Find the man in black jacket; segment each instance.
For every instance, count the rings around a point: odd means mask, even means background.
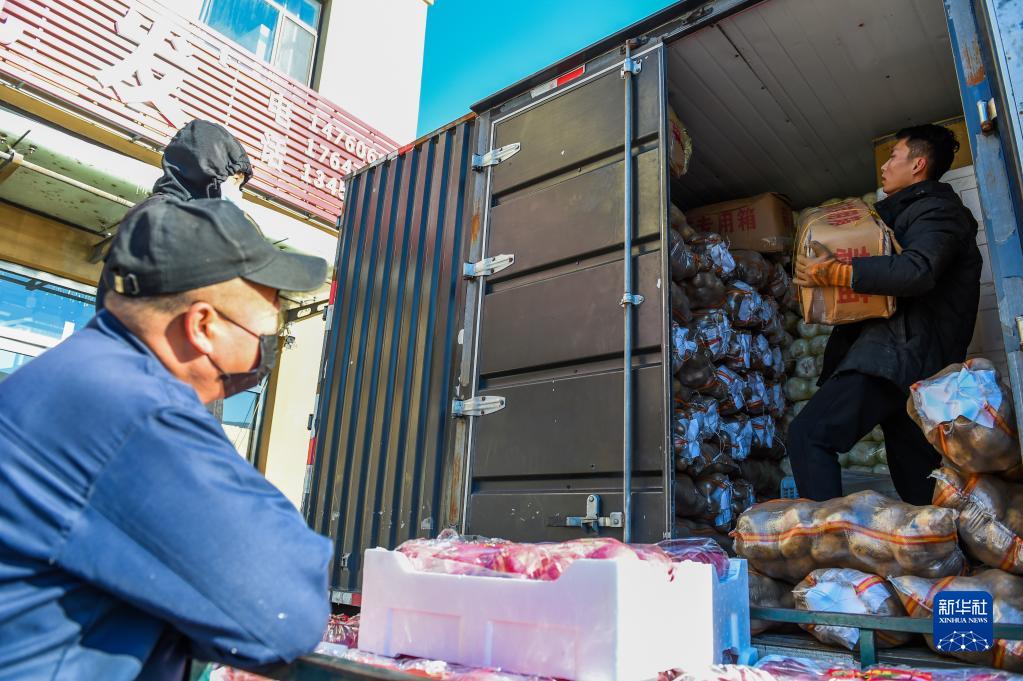
[[[889,467],[895,488],[904,501],[919,505],[931,504],[934,482],[928,476],[940,463],[940,457],[907,414],[908,389],[914,382],[930,377],[948,365],[963,361],[973,333],[978,307],[982,259],[976,244],[977,222],[948,184],[937,181],[950,167],[959,145],[951,131],[934,124],[900,130],[891,156],[882,168],[882,187],[889,197],[875,205],[879,215],[892,230],[903,251],[897,255],[853,258],[851,263],[840,263],[823,245],[813,242],[814,257],[799,257],[794,281],[802,287],[847,286],[859,293],[896,296],[896,314],[889,319],[874,319],[836,327],[827,345],[819,390],[791,424],[788,437],[789,455],[800,496],[820,501],[843,495],[838,457],[879,424],[884,432]]]
[[[153,186],[151,196],[128,211],[122,221],[127,220],[128,214],[145,206],[172,198],[184,201],[221,198],[230,200],[241,208],[241,188],[252,177],[252,165],[242,145],[227,129],[217,123],[196,119],[178,130],[165,148],[162,161],[163,174]],[[96,304],[97,312],[104,308],[103,299],[107,290],[105,282],[107,274],[105,266],[97,291]]]

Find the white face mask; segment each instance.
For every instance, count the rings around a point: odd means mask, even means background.
[[[241,186],[231,181],[226,181],[220,185],[221,198],[231,202],[244,211]]]

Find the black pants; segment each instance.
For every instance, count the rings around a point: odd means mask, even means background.
[[[827,380],[791,424],[788,433],[788,451],[799,496],[822,502],[842,495],[841,470],[836,453],[848,451],[876,426],[880,425],[884,433],[888,464],[894,486],[903,501],[917,505],[929,505],[932,501],[934,481],[927,476],[940,465],[940,456],[907,414],[907,397],[893,382],[859,373],[851,372],[833,376]]]

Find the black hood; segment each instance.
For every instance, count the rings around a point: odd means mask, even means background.
[[[221,125],[203,120],[193,120],[176,133],[165,149],[162,162],[164,174],[153,186],[153,194],[169,195],[182,200],[220,198],[220,185],[224,179],[240,172],[245,174],[247,180],[252,176],[252,166],[244,149],[237,139]]]
[[[949,184],[934,180],[924,180],[903,189],[876,203],[875,209],[884,222],[894,229],[898,216],[910,205],[922,199],[927,198],[947,201],[957,207],[962,207],[961,200],[953,188]]]

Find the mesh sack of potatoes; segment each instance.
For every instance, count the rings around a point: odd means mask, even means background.
[[[736,552],[758,570],[772,577],[797,582],[815,569],[829,567],[850,568],[885,576],[918,575],[937,578],[961,573],[965,559],[958,546],[954,511],[934,506],[919,507],[892,500],[871,489],[824,502],[801,500],[776,500],[757,505],[741,516],[734,533]]]
[[[933,377],[913,384],[908,404],[908,412],[934,447],[961,470],[972,473],[1004,472],[1020,463],[1020,454],[1012,398],[1001,382],[998,372],[990,361],[981,357],[947,367]]]
[[[905,616],[906,612],[899,598],[885,580],[880,577],[857,570],[845,568],[827,568],[813,571],[793,589],[792,594],[797,609],[822,612],[877,615],[882,616]],[[859,645],[860,631],[855,628],[826,625],[807,624],[800,626],[823,643],[840,646],[854,651]],[[877,647],[893,647],[907,643],[912,637],[905,633],[877,631],[876,638]]]
[[[795,607],[791,584],[767,576],[750,567],[748,573],[749,595],[749,602],[751,607],[773,608],[782,608],[791,609]],[[750,619],[751,635],[757,635],[772,629],[781,628],[784,624],[765,620]]]
[[[907,613],[912,617],[932,619],[934,598],[940,591],[985,591],[992,595],[993,603],[992,619],[996,623],[1023,624],[1023,579],[994,568],[969,577],[949,577],[941,579],[930,579],[912,576],[894,577],[889,580],[902,601]],[[955,652],[951,656],[974,664],[1017,672],[1023,672],[1023,641],[1012,641],[996,639],[991,649],[983,652]],[[950,654],[938,651],[931,636],[926,636],[928,645],[939,654]]]
[[[985,564],[1016,574],[1023,574],[1023,485],[1005,481],[991,475],[961,473],[950,467],[944,467],[931,474],[935,480],[934,505],[958,510],[958,528],[960,538],[969,554]]]

